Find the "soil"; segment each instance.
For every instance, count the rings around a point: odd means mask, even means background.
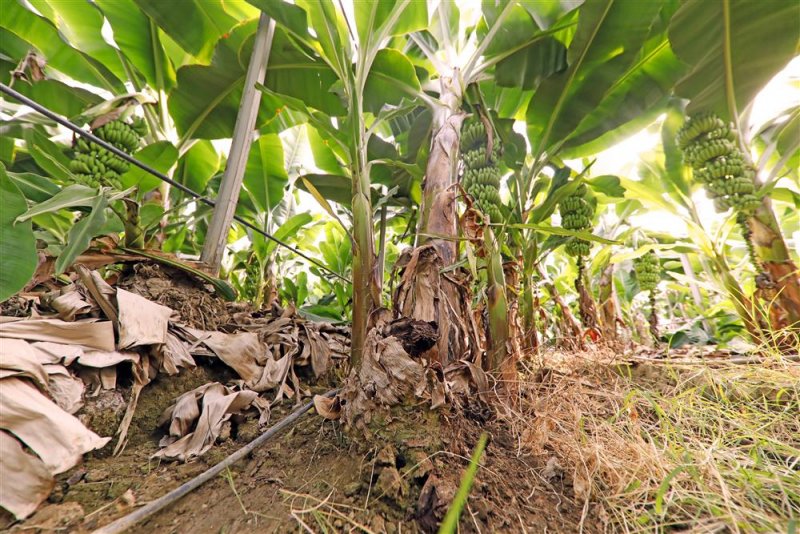
[[[461,521],[461,532],[526,531],[577,532],[584,512],[583,505],[574,498],[570,477],[544,458],[531,456],[518,448],[513,432],[482,406],[464,406],[441,414],[440,435],[431,437],[426,410],[408,411],[422,415],[388,422],[381,431],[381,442],[345,435],[339,424],[309,413],[290,430],[255,451],[217,479],[212,480],[167,509],[135,527],[131,532],[217,533],[310,531],[315,532],[434,532],[454,495],[482,429],[491,435]],[[131,428],[129,444],[118,458],[104,450],[87,456],[83,464],[59,477],[55,492],[33,517],[11,529],[32,532],[90,532],[159,497],[206,470],[259,435],[255,419],[234,422],[229,436],[199,459],[185,463],[165,463],[152,459],[162,433],[154,422],[177,395],[209,381],[226,379],[224,367],[201,365],[176,377],[160,376],[143,390]],[[272,424],[285,416],[294,406],[289,402],[273,410]],[[594,532],[591,510],[583,530]]]
[[[130,532],[219,533],[252,532],[435,532],[455,494],[481,432],[491,435],[460,523],[461,532],[569,532],[598,530],[593,513],[574,493],[570,476],[545,455],[533,455],[518,445],[517,434],[486,405],[471,400],[431,412],[426,405],[397,408],[392,417],[374,417],[369,436],[344,433],[340,424],[308,413],[292,429],[270,441],[224,473],[136,527]],[[128,443],[119,456],[112,456],[115,438],[102,450],[88,454],[81,465],[58,476],[55,491],[30,519],[10,527],[13,532],[91,532],[158,498],[215,465],[261,434],[255,417],[234,417],[214,447],[201,457],[184,464],[153,459],[164,431],[156,426],[163,411],[181,394],[212,381],[226,383],[237,378],[234,372],[215,358],[196,357],[197,366],[172,377],[161,373],[143,389],[128,434]],[[115,284],[174,309],[184,324],[203,329],[225,329],[254,313],[238,304],[224,303],[210,289],[181,272],[157,264],[139,264],[124,271]],[[116,389],[86,400],[77,417],[101,436],[113,436],[126,409],[133,378],[120,371]],[[272,409],[271,425],[286,416],[294,407],[291,399]],[[330,387],[328,383],[309,386],[312,393],[322,393]]]
[[[206,330],[215,330],[231,321],[233,310],[247,306],[240,303],[230,304],[217,297],[212,287],[204,284],[182,270],[159,264],[146,262],[127,266],[115,285],[144,297],[149,300],[173,309],[178,315],[183,323],[191,327]]]

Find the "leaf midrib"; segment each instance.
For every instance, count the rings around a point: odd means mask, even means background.
[[[589,40],[582,50],[577,62],[574,64],[575,68],[571,67],[569,76],[563,90],[560,94],[553,111],[550,116],[546,129],[538,146],[539,152],[542,152],[546,147],[555,121],[558,117],[563,106],[569,89],[592,44],[595,40],[614,3],[614,0],[610,0],[599,21],[596,23]]]
[[[736,125],[738,131],[738,112],[735,97],[734,87],[731,44],[730,0],[721,0],[723,9],[723,43],[722,41],[726,100],[729,112],[731,116],[730,119]],[[745,150],[745,154],[749,152]]]
[[[612,85],[603,95],[600,101],[600,105],[610,96],[626,82],[633,77],[639,70],[644,65],[665,48],[668,46],[668,42],[665,38],[657,47],[638,61],[621,77],[615,81]],[[580,133],[581,127],[584,122],[590,115],[586,115],[579,123],[573,132],[564,141],[577,137]]]
[[[211,101],[211,105],[207,106],[203,111],[191,125],[178,143],[179,147],[183,145],[188,139],[191,139],[195,132],[199,127],[202,122],[204,122],[213,109],[216,109],[220,102],[230,94],[238,85],[238,83],[233,83],[226,90],[221,93]],[[240,80],[245,77],[243,75]]]

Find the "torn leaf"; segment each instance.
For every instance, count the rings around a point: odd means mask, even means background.
[[[10,431],[40,457],[49,471],[53,474],[64,472],[78,463],[84,453],[104,446],[111,438],[102,438],[89,430],[76,418],[62,409],[46,397],[28,382],[19,378],[5,378],[0,383],[0,428]]]
[[[5,322],[0,322],[0,337],[23,339],[30,341],[41,341],[62,344],[80,345],[98,350],[109,351],[115,350],[113,325],[110,321],[99,321],[95,319],[89,319],[71,322],[63,321],[59,319],[30,319],[21,321]]]
[[[3,475],[0,487],[0,506],[10,512],[18,519],[22,519],[30,515],[48,497],[56,482],[50,472],[41,460],[33,455],[26,453],[18,440],[6,431],[0,430],[0,471]]]
[[[157,304],[131,292],[117,288],[117,299],[119,318],[119,349],[125,349],[145,345],[166,343],[168,323],[172,312],[170,308]]]
[[[185,461],[192,457],[201,455],[211,448],[221,431],[224,422],[228,420],[232,414],[241,412],[252,404],[257,395],[255,391],[243,391],[233,392],[218,382],[202,386],[190,394],[201,394],[200,401],[201,409],[194,430],[184,435],[158,452],[153,456]],[[177,402],[171,409],[171,420],[179,419],[181,421],[174,428],[175,432],[186,430],[189,417],[197,413],[190,397],[178,407]],[[171,421],[170,426],[170,435],[172,435],[173,426]],[[179,400],[187,398],[185,393]]]

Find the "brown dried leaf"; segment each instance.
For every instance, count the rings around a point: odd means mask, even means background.
[[[62,409],[71,414],[76,413],[83,405],[83,396],[85,389],[83,381],[71,375],[69,371],[64,366],[58,365],[46,365],[45,368],[47,370],[49,378],[49,392],[51,397]]]
[[[318,414],[327,419],[332,420],[338,420],[341,416],[341,406],[338,397],[327,397],[319,395],[315,395],[313,399],[315,408]]]
[[[29,319],[20,321],[0,322],[0,337],[23,339],[30,341],[40,341],[67,344],[79,345],[103,351],[115,351],[113,327],[111,321],[101,321],[90,319],[68,322],[57,319]]]
[[[107,390],[112,390],[116,388],[117,374],[116,367],[112,366],[113,367],[105,367],[100,369],[100,380],[102,389]]]
[[[167,342],[163,345],[158,346],[157,349],[162,357],[160,369],[164,371],[169,375],[177,375],[180,368],[195,368],[196,364],[186,344],[178,338],[175,334],[168,332],[167,337]]]
[[[114,107],[109,111],[94,118],[90,124],[90,128],[93,129],[99,128],[108,123],[118,119],[129,107],[136,104],[136,100],[132,99],[128,101],[123,100],[119,106]]]
[[[37,351],[29,344],[26,341],[18,339],[8,339],[0,338],[0,377],[4,378],[14,376],[26,376],[32,378],[43,392],[48,390],[49,381],[47,373],[41,362]]]
[[[429,245],[414,249],[402,273],[401,281],[394,294],[394,310],[397,316],[435,323],[438,327],[438,343],[421,357],[429,361],[445,365],[450,361],[462,358],[471,351],[475,352],[474,343],[477,335],[474,331],[475,325],[470,319],[466,305],[472,301],[467,288],[454,277],[458,273],[441,274],[444,263],[437,248]]]
[[[152,302],[136,294],[117,288],[117,301],[119,317],[119,347],[123,349],[137,346],[166,343],[169,319],[173,312],[170,308]]]
[[[119,501],[117,507],[118,511],[122,511],[129,508],[133,507],[136,503],[136,499],[132,489],[128,488],[118,499]]]
[[[214,383],[201,386],[180,396],[172,405],[167,408],[160,418],[158,425],[162,426],[169,422],[168,436],[174,438],[171,442],[190,433],[194,421],[200,416],[200,407],[198,403],[207,389],[217,383]]]
[[[55,480],[43,462],[38,458],[24,451],[19,441],[6,431],[0,430],[0,475],[2,479],[0,486],[0,506],[10,512],[18,519],[23,519],[35,511],[38,506],[48,497],[55,484]]]
[[[260,427],[266,426],[269,422],[271,414],[270,402],[266,398],[259,396],[254,399],[252,406],[259,412],[259,416],[258,425]]]
[[[561,477],[563,473],[563,467],[559,463],[557,457],[551,456],[548,460],[546,465],[542,472],[542,475],[545,479],[550,480]]]
[[[242,391],[234,392],[219,383],[212,383],[200,387],[202,409],[197,420],[196,428],[159,451],[153,456],[183,461],[201,455],[211,448],[222,430],[223,424],[229,419],[232,414],[239,413],[249,407],[257,397],[257,393],[253,391]],[[178,413],[177,405],[172,411],[172,417],[182,417],[181,430],[186,426],[188,413]],[[191,401],[186,401],[185,407],[192,411]]]
[[[87,350],[78,358],[77,363],[85,367],[104,368],[114,366],[122,362],[129,362],[136,363],[140,361],[140,355],[134,352],[126,351],[105,351]]]
[[[61,289],[61,294],[54,298],[49,302],[49,306],[58,313],[59,318],[66,321],[74,321],[77,315],[89,313],[93,308],[92,304],[85,299],[74,284]]]
[[[121,454],[127,444],[127,434],[138,404],[139,397],[144,386],[144,383],[142,383],[141,370],[137,373],[137,369],[141,369],[139,365],[134,365],[134,372],[135,382],[131,389],[131,395],[125,413],[116,433],[117,441],[113,451],[114,456]]]
[[[75,269],[79,276],[86,292],[90,295],[95,304],[100,308],[109,320],[118,328],[119,322],[118,312],[112,303],[116,290],[103,280],[97,271],[91,271],[85,266],[78,264]]]
[[[256,381],[261,375],[261,366],[266,362],[266,347],[259,339],[257,334],[250,332],[242,332],[234,334],[228,334],[221,332],[211,332],[188,329],[194,334],[226,364],[235,370],[246,383]]]
[[[45,58],[37,54],[34,50],[30,50],[18,65],[11,73],[12,78],[32,83],[47,79],[44,71],[46,64]]]
[[[325,374],[328,370],[332,362],[330,350],[322,338],[317,330],[308,324],[303,324],[302,327],[305,333],[305,339],[304,348],[309,347],[312,370],[317,378]]]
[[[576,498],[584,500],[589,498],[591,490],[591,482],[590,478],[583,468],[577,467],[573,476],[573,488]]]
[[[91,450],[101,448],[108,442],[110,438],[101,438],[86,428],[79,420],[56,405],[27,382],[18,378],[5,378],[0,385],[0,428],[8,430],[20,439],[39,456],[52,474],[57,474],[68,470],[80,461],[82,455]]]
[[[394,336],[384,337],[379,329],[373,329],[368,334],[361,366],[356,375],[351,377],[345,385],[338,397],[345,400],[342,404],[342,416],[348,425],[361,425],[370,421],[372,413],[380,406],[392,406],[401,402],[409,395],[425,389],[424,373],[425,369],[423,365],[410,357],[404,349],[401,341]]]
[[[84,354],[83,348],[78,345],[70,345],[48,342],[35,342],[30,345],[38,352],[39,360],[42,364],[62,364],[68,366]]]
[[[436,409],[444,405],[446,401],[446,397],[445,384],[439,380],[435,373],[429,373],[433,375],[430,380],[431,409]]]
[[[227,334],[220,332],[207,332],[193,331],[221,360],[234,369],[244,381],[247,387],[257,392],[261,392],[276,388],[285,381],[292,365],[292,357],[288,353],[277,361],[268,356],[265,345],[259,340],[259,336],[252,332],[242,332],[234,334]]]
[[[483,217],[479,211],[471,207],[469,207],[460,218],[460,226],[464,236],[468,238],[476,247],[478,251],[477,256],[482,257],[485,255],[484,246],[484,238],[483,234],[484,230],[482,222]]]

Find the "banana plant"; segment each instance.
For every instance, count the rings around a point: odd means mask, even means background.
[[[385,46],[393,37],[423,28],[427,22],[427,9],[424,3],[402,0],[386,2],[355,3],[353,21],[335,3],[308,1],[299,2],[295,5],[279,2],[251,0],[253,4],[275,20],[279,28],[287,37],[284,46],[298,56],[313,55],[331,77],[321,81],[328,84],[322,92],[334,91],[341,105],[325,107],[317,95],[292,91],[295,82],[286,86],[270,87],[269,76],[263,89],[268,108],[279,110],[287,109],[295,119],[306,122],[314,128],[328,150],[320,150],[320,158],[327,157],[327,166],[339,171],[340,183],[350,183],[349,208],[352,215],[352,228],[348,229],[353,249],[353,271],[352,364],[356,367],[360,361],[367,329],[367,321],[373,309],[380,305],[381,281],[376,278],[377,257],[374,242],[372,176],[379,173],[375,146],[383,144],[376,133],[387,122],[380,112],[385,103],[398,105],[407,94],[413,98],[426,99],[412,64],[401,52]],[[318,190],[311,179],[313,193]]]
[[[27,201],[19,187],[12,181],[7,172],[4,165],[0,162],[0,191],[2,191],[4,207],[0,216],[0,249],[3,255],[4,266],[0,274],[0,301],[4,301],[13,295],[25,286],[33,275],[38,264],[38,255],[36,249],[36,238],[31,222],[17,221],[17,218],[27,210]]]
[[[685,224],[688,235],[684,245],[695,254],[701,258],[708,274],[713,277],[716,286],[729,300],[752,339],[757,343],[763,340],[760,315],[730,264],[730,254],[725,252],[725,244],[734,223],[729,220],[718,226],[716,232],[709,229],[709,221],[704,221],[693,197],[698,188],[689,178],[687,170],[680,163],[680,155],[674,142],[674,137],[682,116],[680,109],[673,108],[668,113],[662,127],[662,153],[655,153],[643,161],[640,170],[640,180],[621,179],[627,198],[651,209],[662,210],[678,218]],[[645,246],[635,254],[643,254],[648,250]],[[632,258],[618,257],[616,261]]]
[[[726,0],[710,5],[700,0],[690,0],[682,5],[669,23],[669,40],[678,57],[689,66],[689,70],[676,86],[676,94],[689,100],[686,114],[713,113],[726,122],[730,122],[740,134],[737,138],[746,163],[754,167],[758,162],[751,161],[747,120],[748,109],[759,90],[796,56],[800,29],[794,22],[800,17],[800,4],[768,3],[758,10],[749,2],[741,0]],[[766,275],[759,289],[770,310],[770,323],[773,330],[796,330],[800,324],[800,277],[773,208],[768,186],[757,181],[757,194],[762,199],[756,210],[744,217],[755,258]],[[783,171],[784,164],[778,163],[775,170],[757,166],[757,173],[774,176]],[[786,158],[791,159],[797,148],[796,142],[794,148],[788,148]],[[718,20],[710,29],[701,21]],[[787,339],[788,346],[794,344],[797,339]],[[704,45],[697,46],[701,39]]]

